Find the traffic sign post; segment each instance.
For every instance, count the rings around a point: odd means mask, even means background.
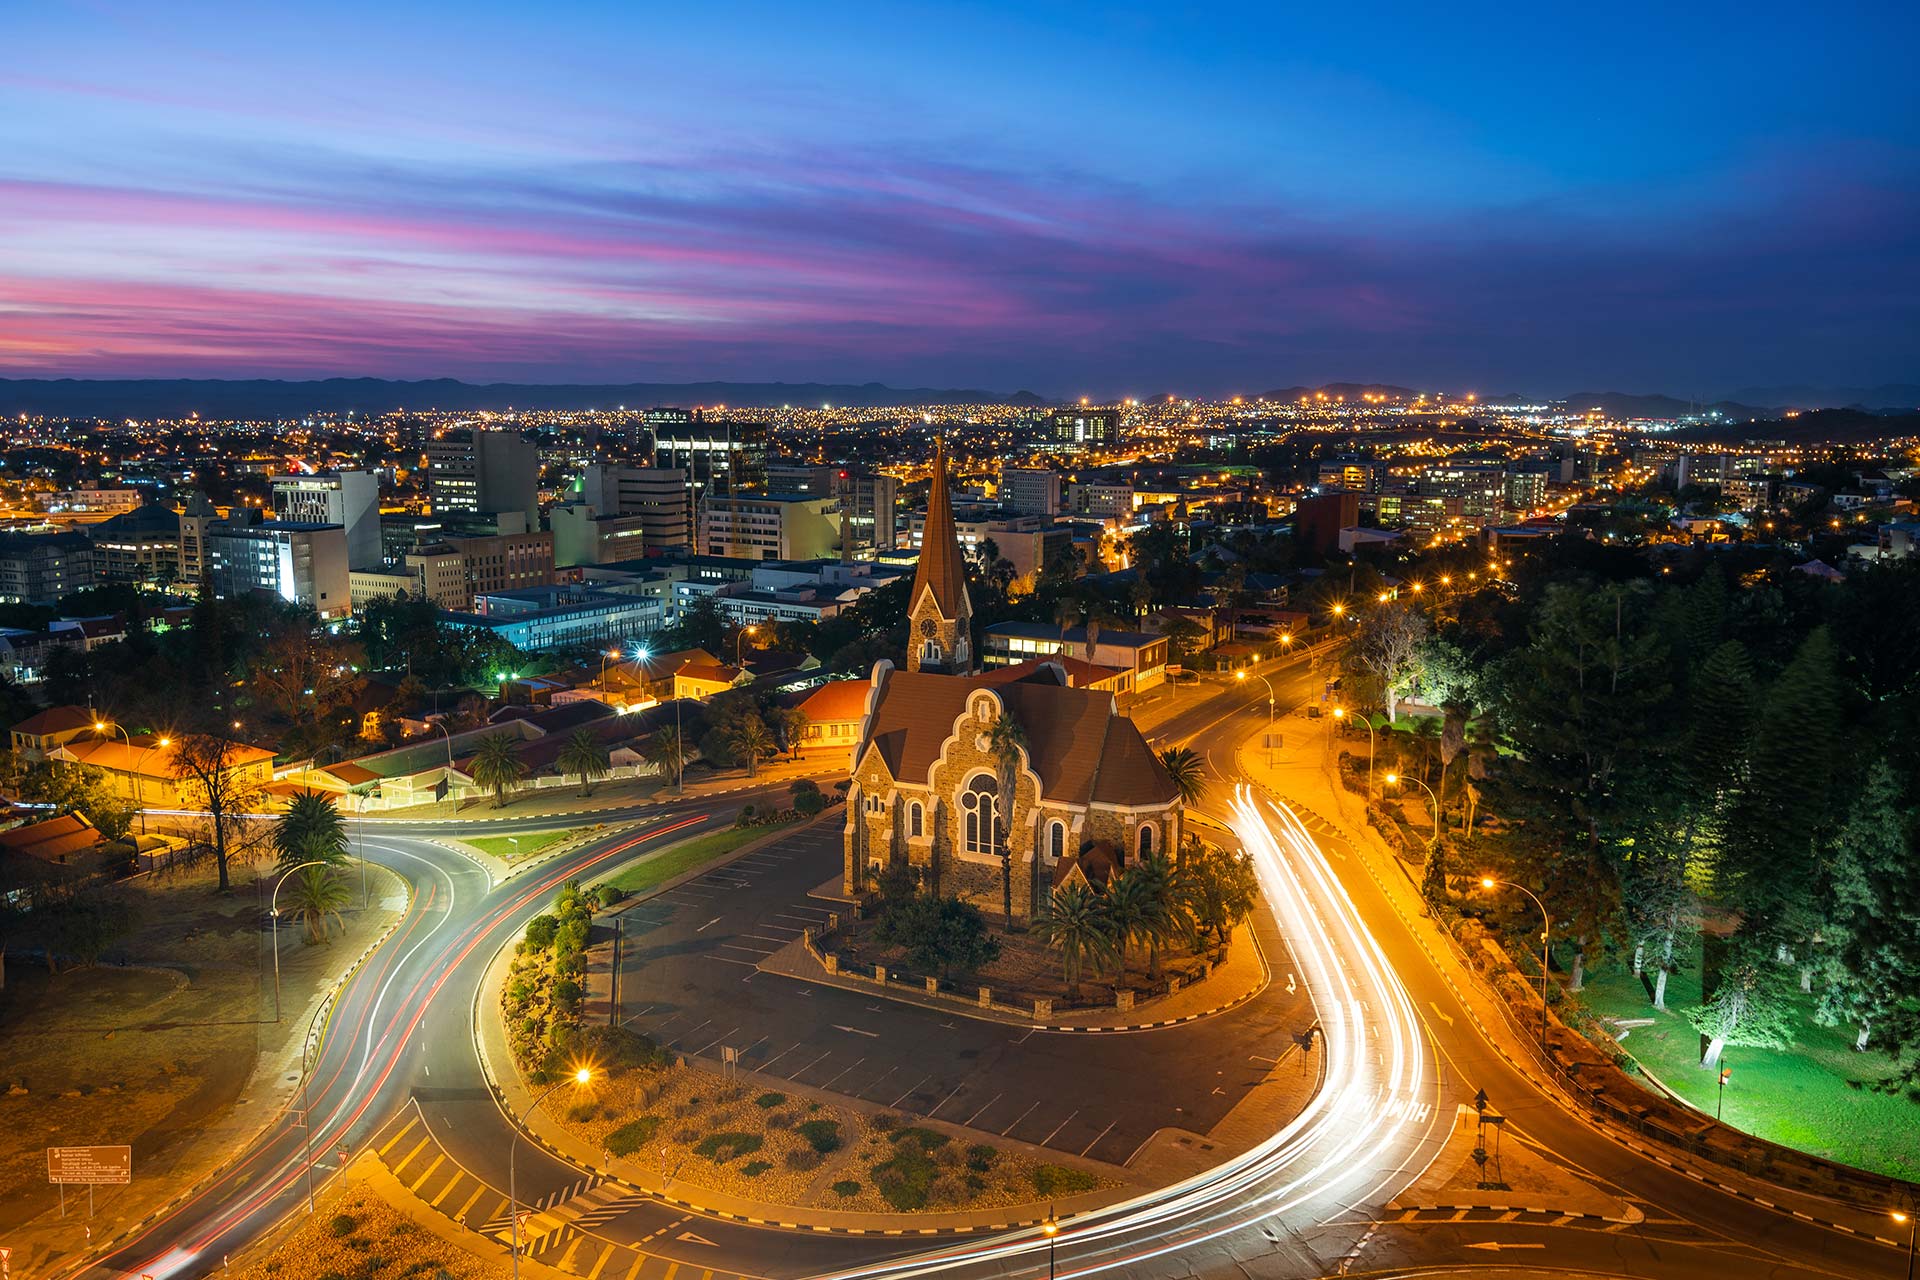
[[[60,1212],[64,1218],[64,1187],[69,1184],[86,1185],[88,1189],[88,1218],[94,1214],[94,1185],[128,1185],[131,1180],[131,1146],[121,1146],[47,1147],[48,1176],[50,1181],[60,1187]]]

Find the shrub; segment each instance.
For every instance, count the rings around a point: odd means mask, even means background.
[[[567,1113],[568,1120],[575,1123],[584,1123],[592,1120],[600,1112],[597,1104],[589,1102],[570,1107]]]
[[[1097,1184],[1093,1175],[1082,1170],[1044,1163],[1033,1170],[1032,1179],[1037,1195],[1048,1196],[1071,1194],[1091,1190]]]
[[[900,1117],[894,1113],[884,1112],[872,1118],[871,1125],[876,1132],[886,1133],[897,1127],[900,1122]]]
[[[686,1146],[690,1145],[698,1139],[699,1135],[697,1129],[683,1126],[672,1134],[672,1140],[679,1145]]]
[[[622,901],[626,895],[624,890],[612,884],[602,884],[596,889],[595,896],[597,901],[602,908],[610,907]]]
[[[858,1195],[861,1189],[861,1183],[851,1180],[841,1180],[835,1182],[831,1188],[835,1193],[845,1198],[849,1198]]]
[[[635,1153],[654,1137],[661,1122],[659,1117],[652,1115],[644,1115],[610,1132],[602,1142],[607,1152],[617,1158],[624,1158]]]
[[[582,999],[583,991],[580,984],[569,978],[563,978],[555,983],[553,990],[553,1002],[561,1008],[570,1010]]]
[[[914,1143],[897,1144],[891,1159],[871,1168],[870,1173],[875,1186],[890,1207],[901,1212],[913,1212],[924,1208],[937,1173],[932,1161]]]
[[[796,1126],[796,1131],[807,1143],[812,1150],[823,1155],[833,1152],[842,1146],[839,1122],[829,1119],[816,1119],[803,1122]]]
[[[752,825],[754,821],[755,808],[751,803],[742,807],[737,816],[734,824],[736,828],[742,828]]]
[[[950,1137],[943,1133],[922,1127],[912,1126],[897,1131],[892,1134],[891,1141],[898,1145],[910,1144],[925,1152],[931,1152],[950,1143]]]
[[[966,1161],[968,1168],[976,1173],[985,1173],[990,1170],[998,1155],[997,1149],[989,1145],[980,1144],[969,1147],[966,1154]]]
[[[329,1231],[336,1238],[343,1238],[350,1235],[357,1225],[355,1218],[348,1214],[343,1213],[333,1217],[329,1223]]]
[[[786,1095],[776,1092],[768,1092],[760,1095],[755,1099],[755,1105],[763,1109],[770,1110],[781,1105],[787,1100]]]
[[[976,1195],[985,1190],[987,1184],[984,1178],[977,1172],[969,1172],[963,1181],[970,1197]]]
[[[717,1164],[724,1164],[740,1156],[750,1154],[760,1149],[763,1140],[757,1135],[735,1131],[723,1131],[712,1134],[698,1142],[693,1148],[694,1153],[710,1160]]]
[[[779,1130],[792,1128],[795,1124],[796,1118],[792,1113],[784,1111],[776,1111],[769,1114],[766,1118],[766,1123],[769,1128]]]
[[[742,1166],[740,1171],[743,1177],[756,1178],[773,1167],[770,1162],[763,1160],[752,1160]]]
[[[542,914],[534,917],[527,925],[524,936],[529,947],[538,950],[545,950],[553,945],[559,924],[558,918],[550,914]]]
[[[787,1153],[784,1165],[790,1170],[798,1172],[806,1172],[817,1168],[823,1163],[824,1157],[819,1153],[810,1149],[802,1149]]]

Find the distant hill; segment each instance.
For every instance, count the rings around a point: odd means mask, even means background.
[[[1823,443],[1867,444],[1885,440],[1920,437],[1920,413],[1893,414],[1873,413],[1857,409],[1840,408],[1802,412],[1791,418],[1776,418],[1689,427],[1662,438],[1683,442],[1785,441],[1789,445]]]
[[[1370,384],[1346,382],[1336,382],[1314,387],[1298,386],[1267,391],[1260,394],[1259,398],[1271,401],[1293,401],[1323,393],[1332,398],[1337,396],[1352,400],[1360,399],[1364,394],[1411,400],[1422,394],[1415,390],[1389,384]]]
[[[1007,394],[969,389],[894,388],[882,385],[701,382],[576,385],[495,383],[475,384],[449,379],[402,381],[367,378],[335,378],[310,381],[262,380],[148,380],[0,379],[0,414],[119,418],[184,417],[193,413],[209,419],[289,419],[312,413],[385,413],[393,410],[608,409],[624,404],[628,407],[720,405],[758,407],[789,405],[868,407],[920,404],[1002,404],[1036,408],[1053,402],[1028,391]]]
[[[1722,417],[1737,420],[1778,416],[1776,409],[1731,401],[1702,404],[1659,394],[1645,395],[1615,392],[1580,392],[1566,398],[1567,407],[1574,412],[1586,412],[1596,408],[1610,418],[1646,418],[1669,419],[1713,411],[1719,412]]]
[[[1742,389],[1733,393],[1730,399],[1789,408],[1809,410],[1854,407],[1874,411],[1912,411],[1920,408],[1920,384],[1883,384],[1871,387],[1816,387],[1801,385]]]

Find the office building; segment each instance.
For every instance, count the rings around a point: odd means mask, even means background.
[[[1387,464],[1382,461],[1345,456],[1320,460],[1317,466],[1316,479],[1319,487],[1344,489],[1358,493],[1376,494],[1382,492],[1386,485],[1388,474]]]
[[[1090,450],[1112,449],[1119,444],[1120,413],[1114,409],[1069,408],[1052,411],[1047,422],[1047,447],[1050,452],[1070,454]]]
[[[704,554],[762,560],[799,560],[823,558],[837,555],[840,535],[837,500],[832,497],[747,494],[717,497],[703,504],[700,514],[700,546]]]
[[[578,492],[578,501],[592,508],[595,517],[637,517],[640,543],[627,550],[624,555],[651,554],[692,545],[688,472],[682,468],[634,467],[595,463],[584,468]],[[596,563],[601,561],[569,561],[562,558],[561,563]]]
[[[1044,468],[1023,468],[1007,467],[1002,470],[998,496],[1000,504],[1010,512],[1020,515],[1050,517],[1062,513],[1062,478],[1060,473]]]
[[[351,612],[352,596],[345,530],[341,525],[274,521],[245,525],[222,521],[211,525],[205,534],[209,574],[216,595],[229,599],[259,592],[312,609],[324,619],[344,618]]]
[[[93,543],[87,535],[76,531],[39,534],[0,532],[0,603],[53,604],[64,596],[96,586]]]
[[[207,552],[207,537],[211,527],[221,519],[220,511],[199,490],[190,490],[186,495],[179,515],[178,536],[178,564],[180,580],[197,586],[205,580],[210,567]]]
[[[580,502],[553,507],[547,514],[556,567],[563,568],[596,565],[633,559],[666,550],[670,547],[650,539],[652,521],[645,515],[602,515],[590,504]],[[678,494],[683,501],[686,493],[683,488]]]
[[[452,614],[445,620],[454,626],[489,631],[525,652],[539,652],[580,648],[628,647],[639,644],[664,626],[660,601],[649,596],[624,594],[591,587],[550,585],[541,587],[483,593],[475,596],[472,611]]]
[[[87,531],[93,543],[94,576],[97,583],[126,583],[144,586],[159,586],[174,582],[179,575],[180,518],[176,511],[155,502],[91,526]]]
[[[538,527],[537,487],[540,468],[538,450],[517,432],[461,427],[427,443],[423,451],[427,460],[429,498],[435,515],[465,512],[523,512],[529,529]]]
[[[765,487],[767,459],[767,427],[765,423],[710,420],[695,412],[684,420],[650,422],[655,448],[656,468],[685,470],[695,506],[703,505],[706,495],[717,485],[720,492],[749,491]]]
[[[276,476],[270,479],[273,509],[277,520],[294,523],[339,524],[345,529],[350,568],[369,569],[380,565],[382,558],[378,478],[370,471],[352,470],[321,474]]]
[[[555,568],[553,534],[549,531],[484,536],[449,538],[421,549],[415,554],[443,557],[448,549],[458,556],[467,596],[474,597],[489,593],[546,586],[555,582]]]
[[[1124,482],[1076,482],[1067,486],[1068,509],[1076,514],[1128,524],[1133,520],[1136,507],[1135,492],[1131,484]]]

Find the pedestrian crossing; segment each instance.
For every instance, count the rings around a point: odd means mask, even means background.
[[[646,1195],[600,1176],[585,1176],[563,1187],[519,1200],[521,1254],[586,1280],[755,1280],[759,1277],[658,1255],[643,1247],[658,1239],[666,1244],[692,1217],[677,1211],[636,1241],[625,1243],[598,1232],[607,1227],[618,1236],[620,1219],[655,1202]],[[513,1206],[507,1193],[481,1180],[440,1147],[418,1107],[411,1106],[377,1133],[372,1144],[376,1157],[422,1206],[509,1249],[513,1239]],[[629,1237],[651,1225],[643,1221],[626,1227]]]

